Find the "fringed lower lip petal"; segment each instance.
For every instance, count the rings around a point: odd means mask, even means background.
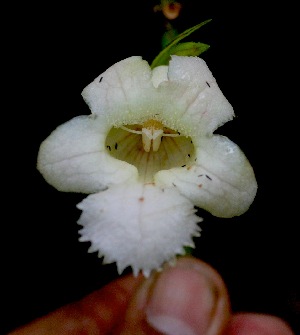
[[[133,185],[116,185],[105,191],[96,194],[90,195],[76,206],[83,211],[77,223],[83,227],[80,231],[80,241],[91,241],[91,251],[98,251],[100,257],[103,256],[106,263],[116,262],[119,274],[127,267],[131,266],[136,277],[140,271],[148,277],[152,270],[161,268],[164,263],[173,261],[175,256],[185,253],[184,247],[194,247],[193,238],[200,235],[200,229],[198,223],[202,221],[196,214],[192,203],[174,188],[161,188],[151,184],[137,183]]]

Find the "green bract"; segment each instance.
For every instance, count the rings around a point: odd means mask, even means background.
[[[168,65],[171,55],[186,56],[198,56],[209,48],[209,45],[201,43],[190,42],[180,43],[179,42],[212,20],[209,19],[184,31],[184,32],[180,34],[163,49],[152,62],[151,67],[152,68],[162,65]]]

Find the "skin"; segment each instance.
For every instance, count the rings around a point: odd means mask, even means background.
[[[176,335],[272,335],[294,335],[293,331],[286,322],[276,316],[252,313],[232,313],[227,289],[221,277],[212,267],[200,260],[189,256],[179,258],[175,266],[166,266],[163,271],[152,275],[147,279],[141,276],[136,278],[131,275],[122,276],[104,287],[90,294],[80,301],[70,304],[9,333],[8,335],[94,335],[98,334],[105,335],[128,334],[155,335],[159,334]]]

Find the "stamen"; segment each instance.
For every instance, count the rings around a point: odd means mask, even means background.
[[[124,126],[122,126],[118,127],[126,131],[136,134],[140,134],[141,136],[142,132],[143,131],[139,131],[128,128]]]
[[[178,133],[164,133],[163,129],[164,127],[162,123],[156,120],[152,119],[150,119],[142,124],[141,129],[143,130],[135,130],[124,126],[120,126],[120,128],[126,131],[136,134],[142,135],[142,139],[143,147],[146,152],[150,152],[151,148],[151,146],[154,152],[158,151],[159,148],[161,143],[161,139],[163,136],[170,137],[175,137],[182,136]]]
[[[163,134],[163,130],[161,129],[156,129],[150,128],[152,129],[146,128],[142,128],[142,137],[143,147],[146,152],[149,152],[151,148],[151,143],[153,151],[157,151],[159,148],[161,142],[161,138]]]

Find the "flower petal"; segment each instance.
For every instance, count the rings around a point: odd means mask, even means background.
[[[137,170],[134,166],[122,161],[115,159],[108,154],[108,148],[105,147],[105,140],[109,127],[103,123],[99,121],[97,117],[84,116],[76,117],[56,128],[47,139],[42,142],[38,155],[37,163],[37,167],[47,182],[60,191],[70,192],[93,193],[104,189],[111,184],[123,183],[131,180],[135,180],[139,177]]]
[[[234,117],[234,112],[232,106],[224,96],[211,72],[207,66],[204,60],[198,57],[192,57],[172,56],[169,66],[168,73],[169,82],[162,82],[159,88],[165,98],[165,103],[163,115],[166,119],[174,120],[172,125],[169,121],[165,121],[169,127],[179,130],[187,136],[207,135],[211,135],[213,131]]]
[[[195,215],[194,205],[174,188],[168,188],[162,189],[151,184],[136,183],[131,185],[114,185],[107,190],[96,194],[90,195],[76,206],[83,211],[78,222],[83,227],[80,231],[81,236],[80,241],[91,241],[91,251],[99,250],[99,257],[103,256],[106,263],[116,262],[120,274],[126,267],[131,266],[136,277],[141,270],[146,277],[152,270],[160,268],[165,261],[172,261],[177,254],[183,254],[185,246],[194,247],[193,236],[199,236],[200,227],[196,224],[203,220]]]
[[[160,66],[152,70],[147,62],[138,56],[132,56],[115,64],[99,76],[82,91],[82,96],[94,114],[101,115],[112,126],[118,127],[125,124],[141,124],[147,120],[155,118],[162,122],[165,126],[179,131],[187,136],[205,135],[210,134],[222,124],[232,119],[234,115],[233,109],[219,88],[204,60],[198,57],[173,56],[169,66]]]
[[[227,218],[240,215],[247,211],[254,199],[257,191],[257,184],[253,170],[249,162],[239,147],[225,136],[215,135],[210,138],[203,138],[200,142],[195,144],[196,148],[196,161],[194,165],[162,171],[158,172],[155,177],[155,182],[160,186],[176,186],[179,191],[197,206],[206,210],[215,216]]]
[[[92,113],[104,116],[107,121],[113,126],[119,126],[125,124],[142,123],[152,116],[157,112],[156,108],[155,89],[152,80],[152,72],[148,62],[137,56],[133,56],[119,62],[112,66],[99,76],[82,91],[82,96],[91,109]]]
[[[164,81],[168,81],[168,66],[166,66],[162,65],[164,66],[159,66],[154,68],[152,71],[152,82],[154,86],[155,87],[157,88],[161,82],[162,83]]]

